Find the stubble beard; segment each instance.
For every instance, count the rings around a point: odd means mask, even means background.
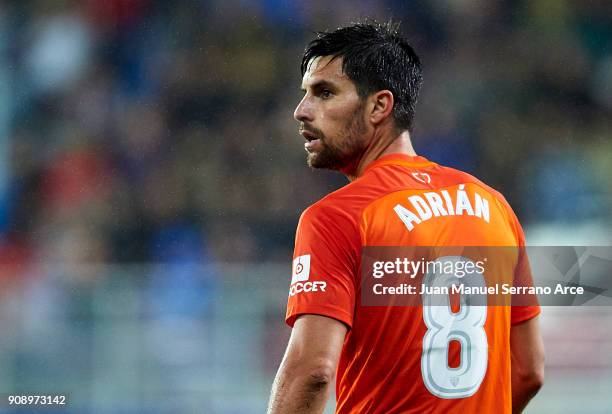
[[[314,169],[319,169],[342,170],[354,163],[362,154],[365,149],[365,139],[364,135],[366,130],[364,121],[362,117],[362,107],[360,106],[354,113],[352,117],[347,121],[347,125],[339,135],[338,143],[330,143],[325,135],[319,130],[313,130],[322,143],[323,149],[318,152],[310,152],[307,156],[307,162],[308,166]]]

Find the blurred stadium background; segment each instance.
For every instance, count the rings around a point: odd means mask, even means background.
[[[283,322],[295,226],[302,208],[345,182],[342,176],[308,169],[292,112],[300,97],[299,58],[313,31],[339,26],[361,16],[398,19],[424,61],[425,79],[414,135],[416,150],[432,159],[473,173],[505,194],[524,223],[529,244],[560,245],[612,245],[612,8],[609,1],[556,0],[310,1],[261,0],[26,0],[0,2],[0,357],[0,395],[68,393],[70,405],[59,413],[263,413],[270,386],[290,331]],[[547,383],[530,408],[529,413],[612,413],[612,309],[599,307],[545,308],[542,318],[548,354]],[[0,413],[36,412],[1,405]]]

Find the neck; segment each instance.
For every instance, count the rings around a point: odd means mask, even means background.
[[[408,131],[403,131],[398,135],[394,132],[383,134],[375,133],[370,145],[366,149],[355,167],[348,171],[342,171],[351,182],[361,176],[368,165],[377,159],[388,154],[399,153],[411,156],[417,155],[412,145],[410,135]]]

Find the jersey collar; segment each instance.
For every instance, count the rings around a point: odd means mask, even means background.
[[[365,169],[362,175],[373,169],[381,166],[390,165],[397,165],[415,168],[419,168],[436,165],[435,163],[421,156],[411,156],[406,154],[398,153],[394,153],[385,155],[375,160],[368,165]]]

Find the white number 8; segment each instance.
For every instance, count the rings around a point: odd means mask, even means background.
[[[484,326],[487,316],[487,307],[482,305],[472,305],[478,300],[483,303],[483,295],[461,295],[459,312],[455,313],[451,310],[450,299],[447,294],[445,304],[440,301],[441,295],[423,294],[423,318],[428,330],[423,339],[423,349],[421,361],[421,367],[424,384],[431,393],[441,398],[452,399],[469,397],[477,391],[483,380],[487,369],[488,357],[488,344]],[[424,283],[428,288],[449,287],[458,281],[457,276],[441,273],[426,273]],[[458,341],[460,345],[460,365],[454,369],[448,365],[448,350],[451,341]],[[471,273],[462,278],[461,282],[467,286],[485,286],[483,273]],[[433,266],[437,270],[451,262],[470,262],[469,258],[457,256],[447,256],[438,259],[433,263],[438,262],[443,266]]]

